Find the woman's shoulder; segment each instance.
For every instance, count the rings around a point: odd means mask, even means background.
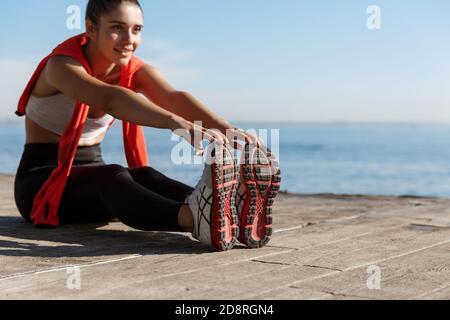
[[[60,81],[70,80],[65,78],[65,74],[66,76],[68,68],[72,69],[78,69],[77,72],[83,73],[84,69],[80,63],[74,59],[69,57],[63,56],[54,56],[50,57],[45,66],[42,70],[36,82],[32,91],[32,95],[39,97],[47,97],[61,93],[63,92],[51,83],[56,81],[53,79],[60,79]]]
[[[81,63],[75,59],[67,56],[57,55],[49,58],[44,68],[44,73],[49,74],[47,73],[54,72],[63,72],[67,71],[68,66],[70,68],[84,69]]]
[[[63,61],[69,62],[69,60],[66,60],[66,57],[51,57],[38,77],[36,83],[33,88],[32,95],[36,97],[46,97],[54,95],[61,93],[58,89],[51,85],[48,79],[49,69],[51,68],[53,73],[54,71],[59,68],[59,64],[65,62]]]

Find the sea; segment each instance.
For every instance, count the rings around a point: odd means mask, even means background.
[[[356,194],[373,195],[450,197],[450,125],[440,124],[329,123],[251,123],[235,122],[234,124],[245,130],[258,133],[264,142],[278,158],[282,174],[281,190],[288,192],[306,194]],[[151,166],[172,178],[194,186],[202,174],[203,164],[201,157],[189,156],[189,145],[183,145],[182,139],[167,130],[145,128],[145,133]],[[17,169],[25,143],[24,125],[22,121],[0,121],[0,173],[14,175]],[[123,149],[121,125],[119,120],[108,132],[106,138],[102,143],[102,151],[105,162],[126,165]]]

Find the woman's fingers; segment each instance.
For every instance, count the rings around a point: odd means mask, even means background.
[[[239,134],[240,139],[247,142],[248,143],[252,144],[255,143],[255,139],[249,135],[242,131],[238,130],[237,131]]]
[[[243,142],[251,144],[255,144],[257,147],[261,147],[263,144],[257,135],[245,132],[244,130],[237,128],[227,130],[227,134],[225,135],[217,129],[207,129],[196,124],[190,123],[187,126],[190,133],[190,142],[189,137],[185,137],[188,142],[194,147],[196,155],[203,155],[203,141],[207,140],[210,142],[217,142],[228,145],[234,149],[242,151],[244,148]]]
[[[192,145],[194,149],[195,155],[202,155],[203,153],[203,149],[202,140],[200,139],[196,139],[195,132],[193,131],[191,131],[189,136],[186,140]]]
[[[228,129],[231,131],[228,131],[229,135],[233,136],[233,139],[237,138],[238,139],[246,142],[247,143],[254,144],[258,147],[260,147],[264,144],[262,142],[257,135],[245,132],[244,130],[237,128],[233,129]]]
[[[205,128],[199,127],[197,126],[192,130],[190,143],[192,144],[195,150],[195,154],[198,155],[203,155],[204,150],[203,149],[203,142],[204,140],[208,140],[210,142],[217,141],[223,144],[224,142],[224,138],[220,135],[210,130],[206,130]]]
[[[219,141],[219,142],[223,143],[223,139],[219,136],[215,135],[213,135],[207,130],[203,132],[203,140],[207,140],[211,142],[215,141]]]
[[[263,145],[261,141],[258,136],[248,133],[246,134],[251,137],[256,145],[257,145],[258,149],[261,145]]]
[[[220,141],[220,142],[225,144],[229,144],[229,140],[226,135],[225,135],[218,130],[210,130],[212,129],[205,131],[208,133],[214,138],[214,140]]]

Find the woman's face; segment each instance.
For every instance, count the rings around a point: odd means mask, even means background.
[[[119,66],[127,66],[135,51],[139,46],[141,42],[141,33],[143,26],[143,15],[141,9],[134,4],[127,2],[122,2],[117,8],[106,15],[101,16],[98,28],[90,29],[93,25],[88,20],[87,32],[90,39],[96,46],[105,59]]]

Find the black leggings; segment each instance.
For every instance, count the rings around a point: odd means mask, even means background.
[[[178,214],[186,196],[192,192],[193,188],[171,179],[151,167],[143,167],[131,169],[116,165],[106,165],[102,159],[100,145],[90,147],[79,147],[63,195],[58,213],[60,224],[106,222],[116,218],[125,224],[136,229],[148,231],[183,231],[178,224]],[[34,198],[52,172],[56,168],[58,153],[58,144],[26,144],[15,179],[14,191],[16,205],[21,215],[29,222]]]

